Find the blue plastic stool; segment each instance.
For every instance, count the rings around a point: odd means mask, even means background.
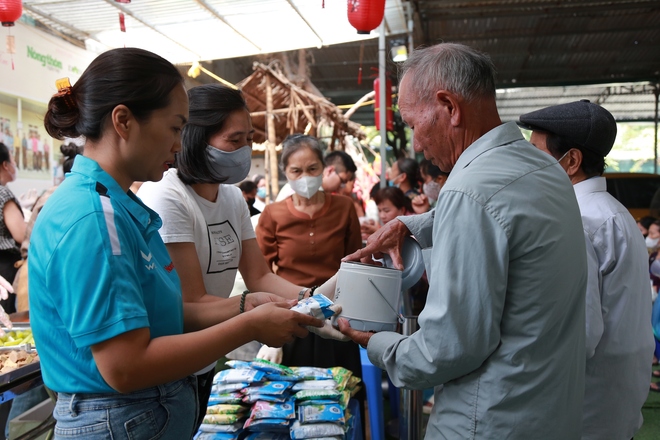
[[[397,419],[399,416],[399,410],[400,396],[399,389],[395,387],[388,376],[388,392],[390,404],[390,419]]]
[[[371,440],[385,440],[384,423],[383,396],[382,389],[382,370],[372,364],[368,357],[366,349],[360,347],[360,353],[362,369],[362,379],[366,388],[368,409],[371,435]]]
[[[355,399],[350,399],[349,404],[350,413],[354,415],[353,424],[351,428],[346,434],[346,440],[364,440],[362,432],[362,424],[364,423],[361,418],[360,409],[360,402]]]

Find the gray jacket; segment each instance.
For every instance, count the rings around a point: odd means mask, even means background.
[[[389,332],[374,334],[368,345],[368,356],[374,364],[387,370],[395,386],[416,389],[435,387],[435,404],[427,429],[426,439],[580,439],[585,368],[585,322],[586,252],[579,209],[568,178],[555,159],[525,141],[515,123],[507,123],[495,128],[472,144],[459,158],[440,194],[436,209],[426,214],[401,218],[423,247],[433,246],[428,270],[430,286],[426,305],[419,318],[420,330],[408,337]]]

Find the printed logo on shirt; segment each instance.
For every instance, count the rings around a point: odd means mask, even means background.
[[[150,251],[148,255],[141,251],[140,251],[142,258],[148,263],[152,260],[152,255]],[[155,269],[156,265],[155,263],[151,263],[151,264],[145,264],[145,268],[148,270],[152,270]]]
[[[174,264],[173,262],[169,262],[171,263],[169,264],[164,267],[167,272],[170,273],[174,268]]]
[[[210,255],[209,264],[207,269],[207,273],[218,273],[230,270],[237,269],[240,258],[241,244],[238,235],[229,221],[207,225],[208,239],[209,239]]]

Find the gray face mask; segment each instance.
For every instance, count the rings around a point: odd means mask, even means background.
[[[244,180],[250,172],[252,149],[250,146],[244,146],[232,152],[225,152],[207,144],[206,153],[208,162],[215,178],[219,179],[217,183],[232,184],[238,183]]]

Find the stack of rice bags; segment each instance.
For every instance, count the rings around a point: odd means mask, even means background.
[[[252,362],[232,361],[227,362],[231,369],[222,371],[216,375],[207,414],[196,440],[224,440],[243,439],[252,440],[271,439],[342,439],[350,427],[353,419],[346,409],[350,398],[359,388],[360,379],[353,376],[350,371],[342,368],[325,369],[306,367],[289,368],[263,360],[256,360]],[[210,412],[218,401],[231,402],[242,409],[232,414],[236,417],[218,417]],[[244,408],[251,408],[248,413]]]
[[[214,382],[205,416],[199,431],[194,440],[234,440],[240,437],[250,404],[243,401],[244,395],[243,390],[252,383],[257,383],[263,380],[265,373],[250,368],[234,368],[221,371],[214,377]]]
[[[289,433],[291,439],[313,439],[342,440],[351,427],[354,419],[352,414],[347,410],[350,398],[358,391],[360,379],[354,376],[349,370],[339,367],[330,369],[306,367],[292,367],[293,372],[302,379],[293,386],[294,396],[296,402],[297,418],[292,425]]]

